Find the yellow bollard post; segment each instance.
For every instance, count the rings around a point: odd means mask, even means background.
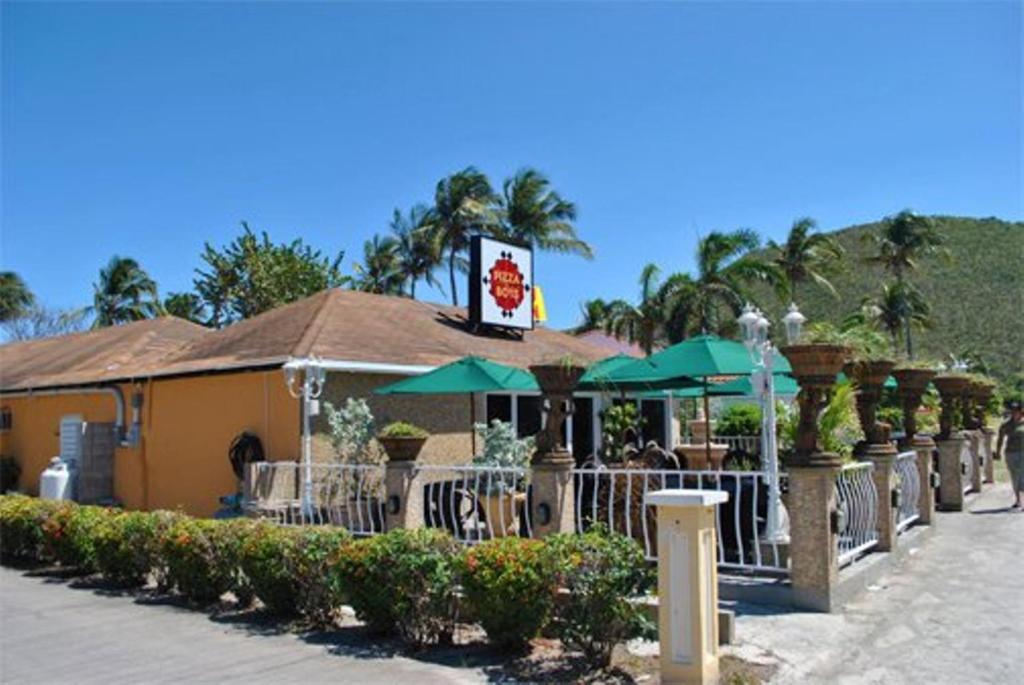
[[[648,493],[644,502],[657,507],[657,525],[660,668],[660,682],[664,685],[703,685],[717,682],[719,673],[717,564],[715,514],[715,506],[728,500],[728,492],[668,489]]]

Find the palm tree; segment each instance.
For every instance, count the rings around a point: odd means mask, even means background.
[[[578,238],[574,224],[577,214],[575,204],[565,199],[552,188],[549,179],[535,169],[522,169],[504,182],[499,204],[501,222],[494,230],[496,237],[529,245],[539,250],[579,255],[587,259],[593,259],[593,251],[590,245]]]
[[[394,238],[375,235],[372,239],[364,242],[363,253],[363,263],[353,263],[355,275],[352,279],[352,287],[356,290],[373,293],[394,295],[401,294],[406,275],[401,271],[398,250],[398,243]]]
[[[593,299],[584,301],[580,306],[582,316],[582,320],[577,326],[572,329],[572,333],[579,334],[597,330],[605,330],[611,314],[611,303],[600,298]]]
[[[907,273],[916,269],[920,258],[936,255],[949,255],[943,247],[944,239],[931,217],[919,216],[909,210],[905,210],[894,216],[885,218],[877,231],[866,235],[865,239],[870,243],[873,254],[866,261],[880,265],[893,276],[901,288],[897,294],[909,296],[910,290],[901,287],[906,283]],[[909,314],[912,308],[908,302],[901,307],[906,316],[902,319],[904,330],[907,356],[913,359],[913,349],[911,329],[914,325]]]
[[[470,237],[477,232],[489,231],[497,224],[496,204],[498,200],[486,175],[470,166],[439,181],[435,190],[434,204],[429,221],[438,249],[448,254],[448,266],[453,305],[458,305],[455,271],[465,263],[459,261],[470,244]]]
[[[411,299],[416,299],[416,285],[419,280],[424,280],[429,286],[440,287],[434,275],[434,271],[441,264],[441,255],[437,243],[430,234],[430,210],[421,204],[411,208],[407,216],[403,216],[399,209],[394,210],[391,227],[396,239],[399,269],[409,281]]]
[[[204,303],[197,293],[187,292],[176,293],[172,292],[165,297],[163,303],[163,309],[169,315],[184,319],[204,326],[208,319]]]
[[[900,340],[905,330],[905,324],[909,321],[912,326],[919,329],[925,329],[931,326],[931,309],[924,297],[918,290],[908,283],[893,282],[884,284],[878,296],[870,296],[863,298],[860,309],[844,319],[843,328],[848,329],[861,324],[885,331],[891,338],[894,353],[898,353]]]
[[[793,223],[785,242],[781,245],[773,241],[769,241],[768,246],[772,255],[772,262],[784,277],[784,283],[788,302],[795,302],[798,285],[804,282],[812,281],[830,292],[834,297],[838,297],[835,288],[827,278],[844,254],[844,250],[835,238],[828,234],[816,233],[816,222],[810,218],[800,218]]]
[[[96,316],[92,328],[100,328],[135,321],[160,315],[163,311],[155,281],[144,271],[136,260],[115,255],[100,271],[98,282],[93,284],[94,292],[93,303],[87,310]]]
[[[741,229],[729,232],[712,232],[698,242],[697,253],[697,276],[694,280],[679,274],[673,278],[672,296],[666,299],[672,309],[669,316],[671,338],[681,339],[696,330],[726,334],[732,330],[744,303],[752,299],[745,286],[752,281],[762,281],[778,287],[784,277],[778,267],[750,253],[759,247],[760,240],[755,231]],[[731,313],[729,317],[722,318],[722,308]]]
[[[607,304],[607,314],[604,328],[606,332],[630,343],[636,343],[649,355],[653,350],[666,336],[666,327],[669,321],[675,298],[679,288],[678,273],[663,283],[659,282],[660,270],[655,264],[647,264],[643,269],[639,280],[640,288],[640,300],[635,306],[623,300],[615,300]]]
[[[0,322],[5,322],[17,318],[28,311],[35,302],[35,298],[22,278],[16,273],[12,271],[0,272]]]

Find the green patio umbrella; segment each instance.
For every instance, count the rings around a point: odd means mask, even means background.
[[[621,369],[635,364],[642,368],[647,368],[652,376],[656,375],[656,370],[650,366],[648,360],[623,354],[617,354],[594,363],[588,367],[577,385],[577,390],[605,392],[616,391],[622,392],[631,391],[650,391],[700,385],[697,381],[681,379],[666,383],[662,381],[642,380],[633,381],[613,379],[613,375]]]
[[[376,389],[375,394],[387,395],[398,394],[470,394],[471,422],[475,425],[475,404],[473,394],[480,392],[515,391],[535,391],[540,390],[533,375],[522,369],[500,364],[478,357],[468,356],[421,375],[413,377]],[[472,432],[473,451],[475,454],[475,428]]]
[[[753,389],[751,385],[749,376],[742,376],[723,383],[709,384],[707,394],[713,397],[718,396],[753,396]],[[785,374],[775,373],[773,378],[775,393],[783,395],[796,395],[800,387],[793,378]],[[704,394],[704,387],[685,388],[671,391],[675,398],[701,398]]]
[[[413,377],[376,389],[374,394],[456,394],[503,391],[537,391],[539,388],[532,374],[522,369],[504,365],[474,356],[468,356],[440,367],[421,375]]]
[[[705,416],[709,417],[709,396],[714,377],[723,376],[749,376],[755,369],[750,353],[742,343],[710,335],[703,335],[682,341],[643,360],[613,370],[607,375],[611,383],[643,382],[658,383],[664,388],[678,383],[678,387],[688,387],[695,380],[700,380]],[[788,362],[779,354],[774,361],[774,372],[779,373],[790,373],[791,368]],[[706,452],[710,460],[710,434],[706,438]]]

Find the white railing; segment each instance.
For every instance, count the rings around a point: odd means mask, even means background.
[[[839,511],[838,560],[840,567],[852,562],[865,552],[878,544],[878,504],[877,493],[873,480],[874,465],[868,461],[844,465],[840,471],[836,484],[838,513]]]
[[[656,507],[645,505],[645,497],[648,492],[668,488],[688,488],[728,491],[730,501],[716,508],[718,566],[725,569],[750,571],[787,572],[786,558],[779,545],[766,542],[763,538],[768,502],[768,485],[765,473],[746,471],[694,471],[599,468],[573,469],[575,493],[576,532],[584,532],[595,525],[601,525],[635,539],[643,548],[648,561],[657,559]]]
[[[978,468],[977,461],[973,458],[970,446],[970,440],[965,440],[960,454],[962,486],[962,490],[965,494],[973,490],[974,476],[974,471]]]
[[[301,500],[302,466],[296,462],[262,462],[255,465],[249,499],[243,504],[248,514],[286,525],[335,525],[344,527],[356,536],[371,535],[384,531],[384,465],[313,464],[311,468],[313,476],[313,497],[309,510],[304,510]]]
[[[920,516],[919,505],[921,490],[920,476],[917,465],[917,454],[914,450],[898,454],[893,466],[896,484],[899,494],[899,501],[897,509],[897,532],[902,532],[915,522]]]
[[[424,502],[424,520],[426,527],[447,529],[460,542],[471,544],[490,539],[509,536],[532,537],[532,529],[527,498],[529,469],[509,467],[429,465],[419,465],[417,482],[422,483]]]

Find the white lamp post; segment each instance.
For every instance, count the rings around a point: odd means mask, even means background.
[[[756,370],[751,375],[751,385],[761,404],[762,412],[761,444],[762,448],[762,468],[767,473],[769,492],[764,540],[770,543],[788,543],[787,527],[783,523],[778,457],[775,411],[774,368],[775,348],[768,337],[769,321],[762,313],[748,304],[738,319],[744,335],[744,343],[751,355]],[[787,339],[792,344],[799,338],[801,327],[805,319],[793,303],[783,321],[786,327]]]
[[[302,437],[303,485],[301,501],[301,512],[306,521],[312,520],[313,496],[311,418],[319,414],[319,398],[325,385],[326,371],[318,358],[312,357],[302,360],[289,360],[284,366],[285,378],[289,393],[293,397],[302,399],[303,432]],[[296,388],[300,369],[302,373],[302,388]]]

